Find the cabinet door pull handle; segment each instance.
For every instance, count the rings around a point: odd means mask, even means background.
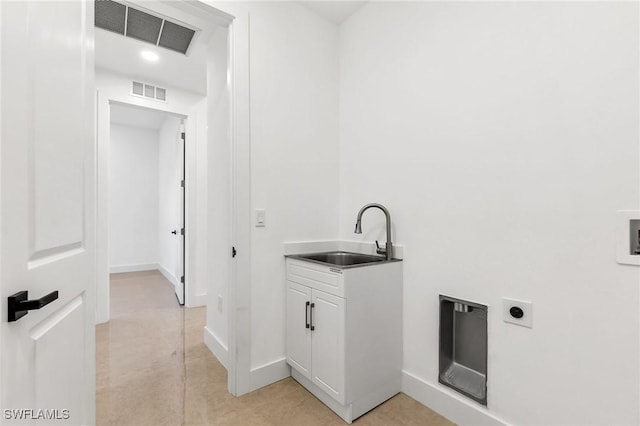
[[[307,329],[310,328],[309,317],[309,308],[310,302],[308,301],[306,301],[305,308],[305,326]]]
[[[313,310],[316,304],[312,303],[310,305],[310,330],[313,331],[315,330],[315,327],[313,323]]]

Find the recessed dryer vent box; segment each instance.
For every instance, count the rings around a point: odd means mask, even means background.
[[[629,255],[640,255],[640,220],[631,219],[629,225]]]
[[[636,210],[623,210],[617,212],[616,217],[617,224],[616,229],[616,259],[618,263],[628,265],[635,265],[640,266],[640,211]]]
[[[487,404],[487,306],[446,296],[440,295],[439,376],[439,382],[486,406]]]

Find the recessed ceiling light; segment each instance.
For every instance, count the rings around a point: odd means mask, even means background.
[[[157,62],[159,59],[159,55],[154,52],[146,50],[141,52],[141,57],[146,60],[152,62]]]

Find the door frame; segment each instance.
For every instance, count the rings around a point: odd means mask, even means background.
[[[228,43],[227,76],[231,94],[229,103],[230,129],[228,142],[231,148],[229,185],[231,189],[230,205],[231,219],[228,244],[230,254],[232,245],[237,248],[238,257],[218,260],[227,264],[231,271],[231,278],[227,284],[228,290],[227,312],[228,326],[228,338],[226,352],[226,365],[228,373],[228,390],[232,395],[239,396],[254,389],[251,371],[251,198],[251,178],[249,60],[249,6],[242,3],[228,2],[213,0],[178,0],[171,3],[162,3],[163,7],[170,7],[183,13],[198,16],[205,16],[209,21],[227,29]],[[217,303],[215,295],[207,294],[207,309],[215,309]],[[129,0],[133,4],[141,0]]]
[[[96,323],[103,323],[110,320],[110,312],[108,245],[109,226],[108,221],[110,208],[108,195],[109,185],[111,122],[111,105],[121,105],[172,114],[184,120],[187,134],[192,133],[195,143],[196,128],[192,114],[187,114],[182,110],[173,108],[167,104],[156,105],[146,99],[134,99],[130,96],[123,95],[120,91],[96,90],[96,125],[97,177],[96,181],[97,207],[96,219],[97,235],[96,266]],[[194,211],[195,194],[189,194],[195,185],[187,186],[185,206],[187,214],[185,218],[185,227],[196,223],[190,217]],[[184,171],[190,176],[195,176],[196,172],[194,162],[186,161],[187,165]],[[187,260],[191,259],[191,253],[189,253],[189,232],[185,237],[185,255]],[[187,263],[183,265],[185,275],[196,269]],[[188,148],[190,153],[195,158],[195,152]]]
[[[249,5],[243,2],[233,2],[214,0],[180,0],[176,2],[183,10],[202,15],[226,28],[228,32],[228,46],[227,75],[231,93],[230,100],[230,130],[229,141],[232,151],[230,160],[231,215],[228,264],[231,271],[231,278],[228,284],[228,338],[226,351],[227,357],[226,364],[228,375],[228,391],[236,397],[256,389],[251,369],[251,226],[252,219],[251,204],[251,148],[250,125],[250,66],[249,62],[250,18]],[[207,309],[215,309],[217,302],[215,295],[207,294]],[[237,257],[231,257],[231,246],[237,248]]]
[[[230,141],[232,149],[230,185],[232,189],[231,206],[230,242],[238,249],[239,256],[233,260],[230,256],[228,261],[231,266],[232,277],[228,285],[229,291],[228,304],[228,391],[234,395],[240,395],[251,390],[251,277],[251,246],[250,123],[249,80],[249,15],[248,6],[243,4],[210,0],[191,1],[180,0],[175,4],[181,4],[182,8],[204,13],[214,21],[226,27],[229,35],[229,52],[228,71],[231,89],[230,112],[231,122]],[[98,151],[98,126],[96,126],[96,134],[94,139],[96,146],[96,178],[100,177],[98,171],[100,157]],[[95,206],[104,204],[96,193]],[[0,316],[5,315],[4,303],[0,303]],[[96,124],[98,111],[99,99],[96,99],[95,112]],[[213,308],[212,296],[209,296],[207,305]],[[96,250],[96,259],[101,254],[99,245]],[[0,348],[0,363],[4,353],[4,348]],[[95,276],[94,286],[98,286],[98,277]],[[0,74],[3,67],[0,62]],[[3,9],[0,4],[0,15]]]
[[[231,210],[231,217],[229,241],[229,255],[226,260],[216,259],[211,260],[227,263],[231,271],[231,278],[228,283],[228,299],[227,304],[228,334],[225,365],[228,373],[228,391],[235,396],[240,396],[262,386],[263,380],[252,374],[251,365],[251,250],[252,215],[251,210],[251,148],[250,125],[250,66],[249,62],[250,18],[249,5],[244,2],[233,2],[214,0],[177,0],[172,6],[188,13],[198,16],[204,16],[210,21],[227,28],[228,40],[227,76],[231,94],[229,103],[230,115],[230,129],[228,142],[231,146],[230,175],[231,198],[229,202]],[[207,309],[216,309],[218,299],[212,294],[207,294]],[[237,257],[231,258],[231,246],[237,248]],[[132,2],[141,0],[128,0]]]
[[[230,140],[232,152],[231,165],[231,224],[230,241],[232,246],[237,249],[237,256],[228,258],[231,265],[231,279],[228,285],[228,390],[234,397],[248,393],[256,388],[252,377],[251,358],[251,236],[252,232],[251,175],[250,83],[249,47],[250,43],[250,19],[249,6],[242,2],[221,2],[209,0],[200,0],[191,4],[214,14],[221,11],[228,23],[228,72],[231,89],[230,112],[231,122]],[[212,294],[208,299],[208,309],[214,309],[215,302]],[[186,4],[189,0],[181,0]]]

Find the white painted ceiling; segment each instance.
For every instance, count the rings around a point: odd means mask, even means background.
[[[170,2],[135,0],[124,1],[116,0],[122,3],[127,4],[135,8],[199,30],[195,35],[187,55],[159,47],[152,44],[127,37],[99,28],[95,28],[95,64],[96,68],[122,74],[134,79],[153,84],[163,86],[175,87],[203,95],[206,95],[206,43],[212,34],[220,28],[204,13],[190,6],[188,2]],[[139,53],[144,50],[149,50],[159,54],[159,61],[152,63],[141,58]]]
[[[142,128],[150,130],[159,130],[168,117],[175,117],[174,115],[160,111],[153,110],[139,107],[123,105],[124,104],[111,104],[110,113],[110,121],[112,124],[116,124]]]
[[[339,25],[356,11],[362,7],[368,1],[348,1],[328,0],[326,1],[300,1],[298,2],[313,11],[317,14],[334,23]]]
[[[188,56],[141,41],[130,38],[101,29],[95,28],[95,64],[98,68],[125,75],[137,80],[162,86],[171,86],[206,95],[206,56],[203,44],[194,41]],[[154,63],[144,60],[139,54],[144,50],[152,51],[158,54],[159,60]]]
[[[188,8],[188,2],[169,2],[136,0],[120,1],[141,10],[202,30],[195,34],[188,56],[98,28],[95,29],[95,64],[96,68],[118,73],[140,81],[166,87],[174,87],[206,96],[206,43],[210,36],[220,28],[203,14]],[[366,3],[366,1],[299,1],[297,2],[322,17],[338,25]],[[159,55],[159,60],[153,64],[141,58],[140,53],[144,50],[151,50]]]

